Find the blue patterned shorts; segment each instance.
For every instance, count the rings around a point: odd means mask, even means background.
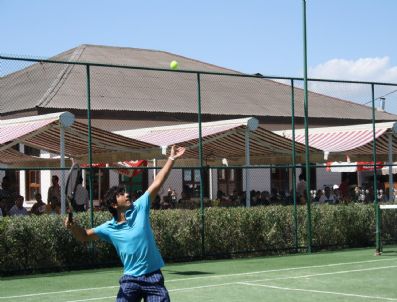
[[[164,279],[162,274],[160,270],[141,276],[137,277],[127,275],[123,275],[120,280],[120,288],[117,297],[116,302],[139,302],[142,298],[146,302],[169,302],[170,300],[168,292],[164,285]]]

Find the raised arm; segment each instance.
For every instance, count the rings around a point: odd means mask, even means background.
[[[150,186],[147,191],[149,192],[150,196],[150,200],[153,201],[167,178],[169,174],[172,169],[175,160],[183,155],[185,151],[185,147],[180,147],[172,146],[171,148],[170,155],[166,163],[163,167],[159,172],[153,182]]]

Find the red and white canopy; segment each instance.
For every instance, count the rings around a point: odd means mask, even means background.
[[[328,162],[324,165],[326,166],[326,171],[331,172],[349,172],[368,171],[373,171],[374,169],[374,162]],[[377,162],[376,166],[377,170],[382,169],[383,169],[384,162]]]
[[[246,135],[249,130],[249,151],[251,158],[261,158],[263,163],[275,156],[280,155],[291,156],[292,144],[291,140],[280,136],[260,126],[257,118],[247,118],[201,123],[202,134],[203,155],[206,160],[227,158],[228,159],[244,158],[247,146]],[[145,142],[164,147],[179,144],[187,148],[184,158],[198,158],[199,134],[199,127],[198,123],[176,125],[118,131],[114,133]],[[296,143],[296,153],[304,153],[305,149],[304,144]],[[312,147],[310,152],[321,152]]]
[[[333,127],[309,128],[309,146],[331,153],[366,154],[372,154],[373,148],[374,133],[372,124],[362,124],[360,125],[343,126]],[[377,153],[388,154],[388,142],[387,133],[395,131],[397,122],[388,122],[384,123],[375,123],[375,134]],[[305,129],[300,129],[295,131],[295,140],[300,143],[305,144]],[[280,131],[275,131],[273,132],[287,138],[292,139],[292,130],[282,130]],[[397,144],[393,142],[393,149],[397,151]]]
[[[9,164],[13,160],[19,161],[14,152],[10,152],[4,153],[4,151],[19,143],[52,153],[61,154],[61,127],[64,132],[64,137],[65,155],[76,159],[82,162],[87,162],[88,156],[88,126],[82,123],[75,121],[74,115],[68,112],[59,113],[5,120],[0,120],[0,154],[5,156],[0,157],[0,162]],[[141,159],[152,158],[156,156],[161,156],[161,149],[157,146],[152,144],[121,136],[114,133],[97,128],[91,126],[91,143],[92,157],[94,162],[100,162],[104,161],[113,162],[120,160],[131,159]],[[38,163],[37,158],[31,158],[31,161],[40,165],[44,163],[44,158]],[[26,155],[23,160],[26,165],[28,161]]]
[[[92,164],[92,167],[97,168],[103,168],[111,166],[114,167],[119,167],[121,168],[115,170],[120,174],[129,177],[133,177],[143,172],[143,170],[141,169],[126,169],[129,168],[146,167],[147,165],[147,161],[145,160],[131,160],[129,161],[118,161],[120,162],[110,164],[106,163],[96,163]],[[90,165],[84,164],[83,163],[82,167],[87,167]]]

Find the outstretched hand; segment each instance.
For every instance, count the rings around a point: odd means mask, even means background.
[[[184,148],[186,147],[181,147],[173,145],[171,148],[170,154],[170,158],[171,157],[175,159],[181,157],[184,153],[186,149]]]

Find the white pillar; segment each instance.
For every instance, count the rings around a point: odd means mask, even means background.
[[[250,154],[249,135],[250,129],[247,127],[245,131],[245,170],[244,168],[245,176],[246,198],[246,207],[250,207],[250,191],[249,174],[250,158]]]
[[[65,165],[65,141],[64,143],[65,130],[62,124],[60,126],[60,154],[61,174],[61,214],[65,214],[66,210],[66,206],[65,189],[65,169],[64,171]]]
[[[20,189],[19,194],[24,197],[25,201],[26,201],[27,192],[26,191],[26,181],[27,183],[26,176],[26,170],[21,170],[20,172],[19,181],[19,185]],[[24,144],[20,144],[19,147],[19,152],[24,153]]]
[[[41,189],[42,200],[46,203],[47,203],[48,197],[48,190],[51,185],[52,185],[51,180],[52,174],[51,170],[42,170],[40,175]],[[49,152],[42,150],[40,152],[40,157],[45,158],[51,158],[51,154]]]
[[[208,172],[209,174],[209,199],[212,200],[213,198],[213,179],[212,170],[210,167]]]
[[[389,201],[394,201],[393,194],[394,185],[393,174],[393,166],[392,168],[393,160],[393,145],[392,147],[393,133],[391,132],[389,133],[388,134],[388,155],[389,173]]]

